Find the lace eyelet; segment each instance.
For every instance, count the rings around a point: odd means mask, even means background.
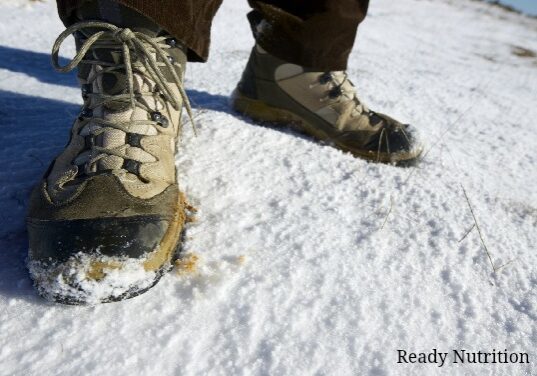
[[[331,90],[330,89],[328,96],[329,94],[330,99],[336,99],[338,98],[342,95],[342,91],[340,87],[336,87]]]
[[[169,126],[169,122],[168,119],[159,112],[154,112],[152,113],[151,114],[151,119],[154,121],[159,125],[164,128],[166,128]]]
[[[85,107],[86,108],[83,108],[79,116],[79,120],[83,120],[85,118],[89,118],[93,116],[93,110],[89,108]]]
[[[95,145],[95,136],[92,134],[89,135],[84,137],[84,150],[92,150]]]
[[[140,134],[133,133],[129,133],[128,132],[126,141],[129,146],[141,148],[141,143],[142,135]]]
[[[91,94],[93,89],[91,84],[84,84],[81,86],[81,90],[83,99],[87,99],[89,94]]]
[[[140,162],[130,159],[125,159],[122,166],[122,169],[126,170],[126,171],[136,175],[139,175],[140,171]]]
[[[172,48],[177,46],[177,40],[174,38],[168,38],[170,39],[166,39],[166,44],[168,44],[171,48],[172,46]]]
[[[318,80],[320,84],[324,85],[328,83],[332,80],[332,76],[330,72],[325,72],[319,76]]]

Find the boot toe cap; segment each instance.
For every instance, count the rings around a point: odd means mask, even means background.
[[[169,227],[169,221],[157,217],[138,217],[134,218],[106,218],[63,221],[37,220],[28,220],[28,228],[30,247],[28,265],[32,278],[40,294],[49,300],[70,304],[93,304],[119,300],[138,295],[152,286],[159,279],[165,264],[169,265],[169,257],[163,257],[157,263],[149,261],[149,256],[157,253]]]
[[[389,125],[384,128],[384,132],[380,131],[375,134],[364,147],[368,151],[372,160],[376,160],[382,162],[399,164],[408,161],[414,161],[418,159],[423,150],[423,146],[422,139],[417,129],[410,125],[396,124],[398,125]]]

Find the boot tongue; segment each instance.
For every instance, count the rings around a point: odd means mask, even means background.
[[[111,0],[99,0],[97,1],[85,2],[81,7],[77,8],[76,17],[81,21],[94,20],[98,20],[111,23],[121,28],[128,28],[133,31],[143,33],[151,37],[155,37],[163,32],[159,25],[132,9]],[[102,86],[103,94],[114,95],[122,94],[126,93],[127,83],[126,75],[124,71],[118,70],[113,72],[102,74]],[[93,57],[101,61],[116,64],[123,64],[123,59],[121,45],[116,48],[98,49],[93,49]],[[88,29],[83,32],[85,39],[99,30],[94,29]],[[131,58],[135,59],[135,55]]]
[[[131,8],[124,6],[113,0],[96,0],[86,2],[76,10],[75,17],[80,21],[98,20],[110,23],[120,28],[128,28],[133,31],[142,33],[152,38],[169,34],[152,20]],[[126,83],[125,72],[117,71],[112,73],[107,73],[103,75],[103,88],[105,94],[114,95],[125,93]],[[107,62],[115,64],[123,64],[122,49],[118,43],[118,48],[110,49],[93,49],[94,58]],[[183,67],[183,69],[177,68],[176,72],[179,76],[184,75],[184,68],[187,62],[186,49],[176,41],[176,48],[172,48],[168,52],[173,59]],[[172,81],[173,75],[167,69],[163,69],[163,74],[168,81]],[[87,38],[99,30],[95,29],[90,29],[83,32],[84,38]],[[137,59],[133,55],[131,59]]]

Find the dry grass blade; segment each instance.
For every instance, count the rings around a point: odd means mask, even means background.
[[[500,266],[495,269],[496,271],[496,272],[503,268],[507,266],[516,260],[517,259],[513,259]]]
[[[470,234],[470,233],[475,227],[475,223],[469,228],[471,229],[468,229],[464,236],[457,242],[460,243]]]
[[[444,139],[444,136],[449,132],[453,132],[458,126],[463,118],[475,107],[477,103],[483,100],[484,96],[481,96],[473,101],[468,107],[461,112],[459,114],[455,119],[449,123],[428,149],[424,151],[421,157],[421,160],[424,161],[432,150],[436,148]],[[485,90],[489,85],[496,77],[496,75],[492,75],[492,76],[485,84],[481,83],[477,85],[474,91]],[[409,182],[412,177],[417,170],[418,169],[412,169],[409,173],[407,177],[404,182],[405,186]],[[500,74],[503,68],[498,68],[494,73],[498,75]]]
[[[461,187],[467,203],[474,221],[474,224],[477,230],[480,237],[481,242],[489,260],[493,270],[495,272],[497,271],[495,267],[490,253],[485,243],[484,238],[478,223],[472,206],[466,191],[463,185],[461,183]]]
[[[387,213],[386,214],[383,223],[379,229],[380,232],[384,227],[386,224],[388,220],[388,218],[393,208],[393,196],[390,196],[390,206]]]

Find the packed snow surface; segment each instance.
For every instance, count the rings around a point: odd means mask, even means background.
[[[177,161],[180,183],[192,205],[198,207],[197,220],[188,226],[183,251],[187,259],[146,294],[131,300],[91,307],[72,307],[50,303],[38,296],[31,283],[25,263],[27,244],[24,220],[27,197],[54,155],[62,149],[81,101],[74,75],[57,75],[49,65],[49,49],[62,28],[51,2],[0,2],[0,159],[2,166],[0,193],[0,375],[537,375],[537,133],[537,21],[480,2],[464,1],[374,0],[350,60],[349,73],[364,101],[374,108],[419,126],[427,144],[425,159],[417,168],[399,168],[366,162],[283,128],[258,126],[230,111],[228,97],[240,76],[253,42],[245,17],[248,5],[243,1],[226,1],[215,20],[210,63],[189,65],[186,87],[195,108],[198,137],[186,126]],[[528,352],[531,364],[398,364],[397,349],[418,352],[463,350]],[[495,268],[495,273],[476,228],[472,208]],[[73,54],[72,45],[61,52],[66,59]]]

